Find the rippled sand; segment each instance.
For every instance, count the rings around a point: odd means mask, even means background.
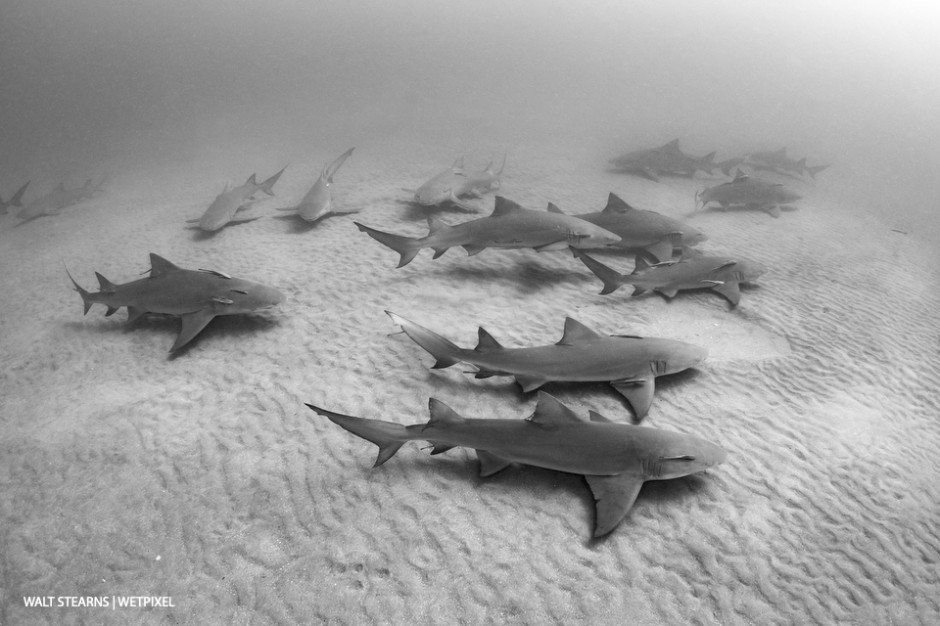
[[[274,199],[255,209],[266,217],[201,239],[184,227],[218,191],[221,181],[182,165],[158,188],[148,171],[117,179],[109,196],[14,229],[11,215],[0,219],[0,336],[2,340],[0,468],[0,624],[294,624],[329,623],[930,624],[939,623],[940,375],[936,247],[867,216],[839,196],[837,164],[814,184],[796,183],[805,196],[799,211],[774,219],[762,213],[702,213],[690,221],[711,236],[703,250],[752,258],[770,269],[734,310],[716,293],[683,294],[670,303],[656,296],[599,295],[600,283],[570,254],[488,250],[473,258],[456,249],[433,261],[429,249],[401,270],[395,253],[357,231],[348,215],[305,228],[273,211],[303,195],[324,163],[349,146],[336,143],[287,168]],[[428,396],[440,398],[466,416],[522,419],[532,412],[535,402],[506,377],[476,381],[459,367],[431,372],[432,359],[396,329],[385,308],[437,330],[463,345],[474,345],[479,324],[509,347],[557,342],[566,314],[604,333],[662,335],[707,346],[712,358],[696,372],[660,381],[647,425],[695,433],[727,448],[728,461],[700,476],[645,485],[631,514],[608,538],[592,542],[593,499],[582,477],[517,466],[482,481],[473,452],[457,449],[436,458],[412,443],[380,469],[371,469],[376,449],[306,409],[305,401],[354,415],[411,423],[426,421]],[[89,289],[96,271],[119,283],[146,271],[151,250],[187,268],[206,267],[278,286],[289,300],[271,313],[217,319],[179,356],[168,358],[178,321],[148,321],[126,330],[123,311],[108,319],[98,305],[85,318],[62,265]],[[516,146],[510,155],[503,194],[533,209],[553,201],[570,214],[598,209],[612,190],[636,206],[682,217],[706,178],[655,183],[604,171],[604,154],[548,143]],[[335,203],[363,208],[356,218],[374,227],[417,235],[425,233],[422,211],[403,204],[402,187],[415,186],[454,160],[450,145],[391,140],[359,148],[336,179]],[[25,609],[22,596],[171,595],[175,609]],[[621,398],[606,385],[549,385],[546,389],[582,413],[592,408],[614,419],[629,419]],[[501,158],[505,145],[474,145],[467,163]],[[626,272],[630,258],[609,253],[600,258]],[[444,220],[461,222],[468,215],[445,211]],[[284,164],[256,163],[263,174]]]

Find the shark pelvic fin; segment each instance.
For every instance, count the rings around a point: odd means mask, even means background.
[[[586,422],[589,421],[576,413],[553,396],[543,391],[539,391],[537,405],[535,411],[528,419],[530,422],[547,427]]]
[[[647,415],[653,399],[655,388],[655,378],[651,376],[647,378],[630,379],[614,381],[610,383],[617,391],[627,399],[638,421],[642,420]]]
[[[478,328],[478,343],[475,349],[478,352],[482,352],[502,350],[504,349],[502,345],[490,335],[491,334],[482,327]]]
[[[525,393],[528,393],[537,389],[547,383],[549,381],[543,377],[532,375],[517,374],[514,375],[517,382]]]
[[[601,335],[579,322],[571,317],[566,317],[563,336],[555,345],[571,345],[580,341],[587,341],[601,337]]]
[[[611,532],[624,518],[632,507],[644,482],[642,477],[629,474],[622,474],[613,476],[585,476],[595,498],[596,518],[594,537],[601,537]]]
[[[477,449],[476,451],[480,464],[480,476],[486,478],[508,467],[512,462],[484,450]]]

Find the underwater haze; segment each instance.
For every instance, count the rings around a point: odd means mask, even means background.
[[[940,624],[940,325],[940,219],[940,11],[923,2],[407,0],[0,0],[0,516],[0,624],[610,624],[661,625]],[[591,411],[606,417],[617,434],[640,417],[649,441],[698,442],[601,456],[595,434],[580,448],[550,435],[537,453],[522,433]],[[436,442],[392,444],[381,438],[430,419],[459,424],[433,397],[463,417],[520,422],[479,441],[497,448],[508,432],[515,456]],[[524,423],[537,410],[536,386],[568,407]],[[368,432],[384,443],[380,468]],[[628,154],[655,147],[651,164]],[[22,208],[8,203],[27,180]],[[768,162],[784,146],[790,161]]]

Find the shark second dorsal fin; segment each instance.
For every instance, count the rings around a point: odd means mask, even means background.
[[[748,179],[748,175],[745,173],[739,168],[736,172],[735,176],[732,182],[735,182]]]
[[[635,210],[635,209],[615,194],[611,192],[609,195],[607,204],[603,210],[604,213],[625,213],[629,211]]]
[[[428,235],[432,235],[443,228],[447,226],[440,218],[436,216],[431,215],[427,217],[428,228],[429,230]]]
[[[602,336],[571,317],[566,317],[563,336],[556,345],[571,345],[580,341],[585,341],[598,338]]]
[[[495,206],[491,217],[496,217],[509,214],[516,211],[524,209],[520,205],[502,196],[495,196]]]
[[[662,146],[662,150],[668,150],[679,151],[679,139],[677,138]]]
[[[564,213],[558,206],[551,202],[549,202],[547,208],[548,213],[553,213],[560,214],[564,215]]]
[[[158,276],[171,271],[179,270],[180,268],[174,264],[154,253],[150,253],[151,269],[150,273],[151,277]]]
[[[450,423],[456,423],[466,420],[443,402],[434,398],[429,398],[429,405],[430,417],[426,426],[440,425]]]
[[[635,258],[635,266],[632,274],[639,274],[649,270],[651,266],[645,256],[638,254]]]
[[[246,181],[245,185],[257,185],[256,179],[256,175],[254,172]]]
[[[588,421],[563,404],[553,396],[541,390],[538,394],[538,401],[534,413],[527,419],[531,422],[543,426],[557,426],[575,423],[583,423]]]
[[[489,334],[484,328],[480,327],[478,330],[478,343],[475,350],[479,352],[495,351],[504,349],[502,345]]]
[[[116,286],[107,279],[102,275],[96,271],[96,276],[99,282],[100,291],[106,293],[112,293],[116,290]]]

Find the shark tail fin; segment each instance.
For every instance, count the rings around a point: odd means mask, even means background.
[[[391,318],[411,339],[435,358],[436,362],[432,368],[437,369],[447,368],[457,363],[461,360],[460,356],[461,348],[449,340],[428,329],[420,326],[390,311],[385,311]]]
[[[406,427],[395,423],[349,416],[325,410],[311,404],[306,404],[309,408],[317,413],[326,417],[346,430],[379,446],[379,452],[373,467],[378,467],[389,459],[410,439]]]
[[[91,299],[91,294],[77,283],[66,267],[66,272],[75,289],[80,295],[82,297],[84,309],[84,314],[87,314],[93,302]]]
[[[20,187],[11,198],[7,204],[11,206],[22,207],[22,199],[25,192],[31,181],[28,181]]]
[[[597,277],[601,279],[604,285],[601,294],[609,294],[618,289],[625,281],[625,277],[618,272],[602,263],[580,250],[572,248],[573,254],[583,262]]]
[[[325,168],[321,175],[330,183],[334,182],[332,180],[335,174],[355,149],[355,147],[349,149],[338,157]]]
[[[400,260],[397,267],[403,267],[413,260],[423,246],[420,239],[407,237],[384,232],[366,226],[358,222],[354,222],[357,227],[360,231],[365,232],[374,239],[386,246],[394,250],[400,254]]]

